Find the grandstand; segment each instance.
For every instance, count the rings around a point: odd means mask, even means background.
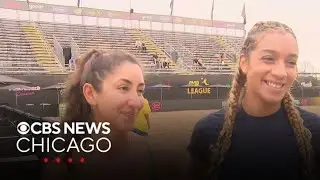
[[[236,23],[166,16],[124,12],[72,7],[29,2],[6,0],[7,3],[0,4],[0,10],[12,14],[16,14],[17,19],[9,15],[0,17],[0,31],[2,40],[0,44],[0,73],[5,74],[65,74],[69,73],[68,62],[64,53],[64,48],[71,48],[71,56],[77,56],[91,48],[108,49],[121,49],[130,52],[140,59],[145,68],[146,73],[207,74],[215,73],[219,74],[229,73],[233,71],[236,57],[238,56],[243,39],[244,27],[242,23]],[[171,68],[159,68],[152,62],[152,56],[156,52],[160,59],[170,59]],[[137,40],[144,42],[148,52],[139,52],[134,45]],[[204,67],[199,68],[195,66],[192,60],[202,58]],[[64,16],[65,20],[54,21],[56,14]],[[154,28],[153,24],[162,24],[163,29]],[[90,18],[95,18],[96,23],[88,23]],[[183,30],[174,27],[176,25],[183,26]],[[42,18],[42,14],[48,16],[52,18]],[[30,18],[31,14],[38,18]],[[81,22],[74,23],[73,19]],[[178,55],[173,57],[173,52]],[[29,18],[23,17],[29,14]],[[146,23],[150,25],[145,27]]]
[[[239,48],[242,42],[242,38],[236,37],[229,37],[189,33],[184,32],[184,33],[179,32],[157,31],[143,30],[143,32],[151,37],[160,47],[164,49],[168,46],[170,46],[181,55],[184,63],[187,67],[191,67],[192,72],[225,72],[229,73],[234,70],[234,56],[240,52]],[[193,59],[199,58],[200,57],[203,59],[206,69],[197,69],[193,63]],[[221,68],[219,62],[220,54],[226,54],[228,57],[224,59],[226,61],[225,65]]]
[[[52,73],[62,70],[56,60],[54,55],[51,51],[51,48],[45,43],[43,37],[42,39],[36,30],[29,24],[23,24],[18,21],[11,21],[3,19],[0,19],[0,35],[2,40],[0,42],[0,55],[1,71],[8,74],[17,73]]]

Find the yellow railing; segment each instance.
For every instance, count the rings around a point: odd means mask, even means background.
[[[211,38],[221,46],[224,48],[228,48],[228,45],[224,38],[223,38],[220,36],[215,36]],[[228,59],[224,59],[225,63],[225,65],[227,65],[230,69],[235,70],[236,66],[236,65],[232,60]]]
[[[148,36],[139,30],[137,29],[132,29],[131,32],[132,32],[131,35],[134,40],[139,40],[144,43],[146,47],[148,52],[151,53],[157,53],[159,58],[167,58],[166,54],[162,51],[162,49],[153,42],[152,38]],[[170,67],[175,66],[174,62],[170,59]]]
[[[64,69],[50,47],[49,43],[47,41],[44,36],[35,24],[23,24],[23,29],[25,33],[30,41],[38,63],[40,66],[46,69],[51,73],[53,74],[60,73],[64,71]]]
[[[220,46],[224,47],[228,46],[227,45],[224,39],[219,36],[217,37],[218,36],[214,36],[213,39],[216,43],[217,42]]]

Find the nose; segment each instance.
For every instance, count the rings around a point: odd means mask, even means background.
[[[136,94],[131,95],[131,96],[128,102],[128,105],[133,108],[137,109],[141,109],[143,106],[144,99],[143,96],[139,96],[139,95],[135,93]]]
[[[281,61],[281,62],[276,63],[272,68],[271,72],[273,73],[271,74],[278,78],[281,79],[286,78],[287,76],[287,69],[285,63]]]

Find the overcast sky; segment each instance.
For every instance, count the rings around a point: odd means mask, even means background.
[[[241,14],[244,2],[246,3],[247,23],[246,28],[247,32],[256,22],[263,20],[273,20],[285,23],[293,29],[297,36],[300,50],[300,63],[306,61],[314,67],[309,69],[310,70],[320,72],[319,57],[320,29],[320,0],[215,0],[215,11],[214,18],[217,20],[222,20],[236,22],[242,22]],[[135,12],[170,15],[170,9],[169,5],[171,0],[130,0],[116,0],[82,0],[81,6],[104,9],[127,11],[130,9],[130,3]],[[185,17],[189,17],[206,19],[210,19],[212,3],[212,0],[174,0],[174,8],[173,15]],[[37,2],[66,5],[76,6],[78,0],[31,0],[29,1]]]

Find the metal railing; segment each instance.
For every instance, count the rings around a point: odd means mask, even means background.
[[[179,57],[177,61],[177,64],[179,64],[179,67],[182,69],[188,70],[189,72],[193,72],[194,70],[191,66],[186,63],[186,59],[190,59],[190,58],[192,59],[194,57],[190,50],[185,47],[179,42],[178,41],[178,45],[179,49],[176,49],[172,47],[169,43],[165,42],[165,45],[169,47],[174,49],[174,51],[178,53],[178,57]]]
[[[57,57],[61,64],[65,65],[65,58],[63,53],[63,49],[62,47],[56,38],[57,37],[52,37],[54,38],[53,41],[54,49],[53,49],[55,54],[56,54]]]
[[[81,55],[81,51],[78,45],[74,39],[72,38],[74,37],[70,37],[71,52],[71,53],[73,57],[77,57]]]
[[[53,49],[48,46],[48,42],[45,41],[45,39],[43,39],[43,36],[39,29],[37,25],[33,20],[31,23],[33,27],[34,27],[36,32],[40,39],[40,40],[43,44],[45,49],[49,56],[51,54],[56,62],[57,62],[61,69],[62,67],[64,70],[64,66],[63,64],[65,63],[61,63],[57,56],[55,54],[52,50]]]
[[[178,57],[176,61],[177,68],[178,66],[180,69],[181,70],[193,71],[192,67],[191,67],[187,64],[186,64],[184,59],[185,59],[186,56],[182,50],[182,52],[176,49],[171,45],[168,43],[164,41],[165,45],[165,47],[169,47],[170,48],[170,52],[172,52],[172,50],[177,53],[178,53]]]

